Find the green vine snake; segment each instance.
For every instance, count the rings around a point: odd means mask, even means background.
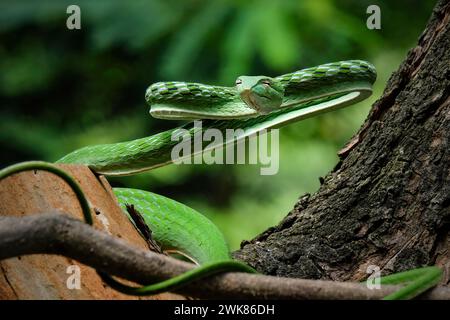
[[[56,163],[79,164],[87,165],[94,172],[109,176],[134,174],[172,163],[171,150],[178,142],[171,137],[182,130],[192,136],[202,130],[213,128],[224,132],[228,129],[240,129],[239,134],[228,140],[223,140],[223,145],[236,142],[264,130],[268,130],[359,102],[371,95],[376,75],[375,68],[369,63],[358,59],[325,64],[272,78],[264,76],[240,76],[233,87],[224,87],[182,82],[158,82],[147,88],[146,99],[151,107],[150,112],[153,117],[164,119],[202,120],[202,128],[198,129],[192,122],[151,136],[126,142],[102,145],[87,146],[63,157]],[[121,207],[126,212],[126,204],[132,204],[141,213],[155,240],[167,251],[177,251],[200,266],[171,279],[139,288],[126,286],[106,274],[100,273],[103,280],[117,290],[134,295],[154,294],[179,288],[187,283],[216,273],[228,271],[257,272],[242,262],[232,260],[224,237],[214,224],[198,212],[176,201],[147,191],[125,188],[114,188],[114,192]],[[412,298],[438,283],[442,274],[441,268],[427,267],[399,273],[381,278],[381,284],[409,283],[404,287],[385,299],[401,299]],[[20,171],[38,169],[53,172],[69,183],[81,202],[86,222],[92,224],[88,203],[77,183],[65,172],[50,164],[41,162],[30,162],[11,166],[0,171],[0,179]],[[195,155],[195,149],[189,156]]]

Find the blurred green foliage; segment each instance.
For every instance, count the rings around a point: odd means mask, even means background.
[[[337,152],[362,124],[374,100],[379,97],[391,72],[396,69],[423,29],[434,5],[434,1],[412,0],[395,1],[267,0],[227,1],[195,0],[74,1],[30,1],[0,3],[0,120],[1,166],[33,158],[54,161],[72,150],[90,144],[115,142],[146,136],[179,124],[180,122],[151,119],[144,98],[145,88],[153,82],[168,80],[192,81],[231,86],[238,75],[276,75],[327,62],[349,59],[363,59],[374,63],[379,73],[374,95],[363,103],[285,127],[280,132],[280,170],[276,176],[260,176],[258,166],[242,165],[172,165],[134,176],[111,179],[113,185],[139,188],[163,194],[189,205],[210,217],[224,231],[232,249],[236,249],[242,239],[248,239],[281,220],[302,193],[315,191],[319,185],[318,177],[326,175],[337,162]],[[80,5],[82,29],[74,32],[66,28],[66,7],[73,3]],[[382,16],[382,30],[366,29],[366,8],[371,4],[379,4]]]

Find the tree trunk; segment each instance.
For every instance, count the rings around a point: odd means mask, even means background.
[[[449,251],[450,185],[450,152],[449,148],[450,126],[450,1],[440,1],[436,6],[426,29],[420,37],[417,46],[411,50],[397,72],[392,75],[382,96],[374,105],[364,125],[340,153],[341,160],[327,176],[316,194],[302,196],[287,217],[277,226],[269,229],[251,241],[243,242],[235,257],[247,262],[264,274],[315,279],[329,279],[343,281],[357,281],[367,277],[367,266],[372,265],[378,266],[384,274],[427,265],[437,265],[446,268],[444,283],[448,284]]]

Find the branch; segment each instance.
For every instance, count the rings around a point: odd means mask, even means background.
[[[193,265],[162,255],[132,247],[122,241],[95,229],[80,221],[63,214],[57,212],[21,217],[0,217],[0,260],[27,254],[59,254],[75,259],[100,271],[139,283],[150,283],[168,278],[189,270]],[[398,286],[384,286],[379,290],[368,290],[365,285],[355,283],[297,279],[239,273],[234,272],[212,276],[206,280],[202,280],[201,285],[194,283],[181,288],[178,292],[185,295],[202,298],[263,299],[379,299],[396,290]],[[450,299],[450,289],[443,287],[438,287],[421,296],[426,299]]]

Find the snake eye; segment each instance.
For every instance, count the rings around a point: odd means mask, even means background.
[[[237,85],[242,84],[242,80],[241,79],[237,79],[235,83]]]
[[[262,80],[261,83],[267,85],[269,85],[270,87],[271,83],[269,80]]]

